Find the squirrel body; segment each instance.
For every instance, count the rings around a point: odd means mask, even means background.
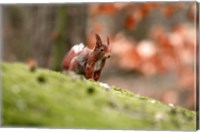
[[[97,33],[96,36],[96,44],[94,48],[92,49],[87,48],[89,47],[84,47],[83,43],[76,45],[75,44],[64,58],[63,63],[62,61],[62,66],[64,70],[74,71],[75,73],[83,75],[88,79],[92,79],[96,81],[99,80],[102,70],[105,65],[107,59],[110,58],[111,55],[109,47],[109,38],[107,38],[107,43],[106,45],[102,43],[100,36]]]

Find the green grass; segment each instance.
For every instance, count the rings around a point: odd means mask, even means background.
[[[3,75],[2,73],[3,95],[3,126],[20,126],[66,128],[88,128],[111,129],[139,129],[167,130],[196,130],[196,113],[192,111],[179,107],[172,107],[150,98],[140,96],[123,89],[112,86],[112,90],[107,90],[96,82],[79,78],[73,78],[68,75],[61,74],[61,73],[44,69],[36,69],[36,71],[31,71],[29,67],[23,64],[17,63],[5,63],[1,64]]]

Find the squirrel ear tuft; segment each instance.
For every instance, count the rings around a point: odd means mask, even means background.
[[[96,38],[96,46],[98,47],[103,44],[102,43],[100,36],[97,34],[95,34]]]
[[[99,35],[97,34],[95,34],[96,38],[97,41],[101,41],[101,39]]]

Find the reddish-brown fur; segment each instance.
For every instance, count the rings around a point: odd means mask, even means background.
[[[74,48],[71,49],[65,57],[62,64],[63,69],[73,71],[77,73],[77,74],[81,74],[85,76],[88,79],[92,79],[96,81],[99,80],[101,73],[102,70],[105,65],[106,61],[106,59],[110,58],[109,40],[109,38],[107,38],[107,45],[103,44],[99,35],[97,33],[96,35],[96,44],[94,48],[92,49],[88,49],[90,48],[86,47],[77,52],[74,51]],[[97,70],[96,68],[97,66]]]
[[[64,60],[62,64],[62,66],[64,69],[68,69],[69,67],[70,62],[75,55],[75,52],[72,50],[70,50],[67,55],[66,55]]]

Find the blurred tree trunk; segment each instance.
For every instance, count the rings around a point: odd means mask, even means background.
[[[58,10],[57,20],[56,25],[55,33],[57,37],[56,36],[54,47],[54,64],[53,69],[56,70],[60,70],[62,61],[65,55],[74,44],[81,43],[81,42],[85,43],[86,37],[86,27],[87,13],[87,9],[86,5],[71,5],[67,6],[60,6]]]
[[[61,70],[61,63],[64,56],[68,51],[72,45],[83,42],[84,44],[86,37],[86,31],[87,9],[87,5],[73,4],[75,5],[70,4],[71,5],[18,5],[14,5],[4,6],[3,17],[4,31],[3,35],[4,43],[4,53],[3,58],[8,61],[21,61],[23,62],[29,59],[37,60],[38,66],[52,68],[56,70]]]
[[[45,67],[49,67],[49,59],[51,55],[52,42],[51,38],[51,34],[53,29],[55,16],[55,5],[54,7],[46,5],[44,6],[34,6],[30,9],[30,13],[33,14],[26,17],[28,17],[27,20],[29,20],[27,26],[31,26],[32,25],[31,31],[29,32],[30,34],[30,42],[32,46],[32,54],[34,59],[36,59],[39,65],[40,66]],[[32,19],[29,17],[33,17]]]
[[[57,19],[55,28],[56,28],[53,34],[54,37],[52,38],[55,40],[54,45],[54,50],[53,48],[54,56],[54,62],[53,69],[58,70],[59,70],[62,59],[62,55],[64,54],[64,50],[65,50],[67,46],[66,43],[66,39],[67,23],[67,10],[66,6],[60,6],[62,7],[57,7],[59,8],[57,14],[57,18],[55,19]]]

